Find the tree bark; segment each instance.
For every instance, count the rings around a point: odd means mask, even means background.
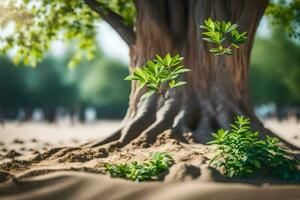
[[[189,68],[193,71],[181,78],[188,83],[182,88],[169,91],[169,98],[165,101],[156,94],[144,101],[139,101],[145,90],[137,90],[137,83],[133,81],[128,111],[123,121],[121,129],[105,140],[91,145],[96,146],[117,140],[116,144],[119,148],[135,140],[136,144],[148,145],[154,142],[157,135],[168,129],[172,129],[174,134],[188,132],[192,132],[196,140],[201,143],[205,143],[211,139],[210,133],[218,128],[227,128],[237,114],[250,117],[255,128],[266,131],[255,116],[251,105],[248,87],[248,72],[251,52],[257,27],[268,3],[266,0],[135,0],[137,11],[136,42],[130,46],[131,70],[144,65],[148,59],[153,59],[156,54],[163,56],[168,53],[179,54],[184,57],[184,66]],[[202,40],[200,26],[207,17],[217,20],[238,23],[240,31],[247,31],[248,41],[238,49],[234,51],[232,56],[215,56],[208,52],[211,45]]]

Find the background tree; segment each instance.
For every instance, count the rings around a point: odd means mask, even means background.
[[[24,109],[27,114],[29,120],[35,108],[40,108],[45,112],[47,121],[51,121],[55,120],[57,108],[61,108],[70,113],[77,114],[80,110],[84,116],[84,109],[88,106],[92,107],[98,111],[98,118],[122,118],[126,112],[130,88],[130,84],[120,81],[129,73],[125,65],[109,58],[105,58],[99,50],[97,56],[92,62],[82,63],[73,69],[69,70],[66,66],[70,58],[71,49],[62,57],[56,57],[49,55],[35,68],[24,67],[23,65],[15,66],[7,57],[0,57],[0,109],[4,118],[12,120],[17,118],[17,112]]]
[[[105,59],[97,59],[89,66],[84,66],[86,68],[86,73],[80,73],[79,92],[80,103],[81,102],[86,105],[91,105],[97,108],[99,118],[118,118],[123,117],[126,112],[130,87],[129,83],[120,81],[128,74],[128,71],[123,64],[117,61]]]
[[[300,51],[300,47],[298,43],[292,40],[285,35],[281,29],[275,29],[270,36],[266,38],[258,37],[256,40],[256,45],[254,46],[250,70],[250,78],[249,80],[252,98],[252,102],[257,105],[272,102],[276,103],[277,105],[296,104],[300,104],[300,93],[299,95],[300,87],[300,58],[298,55]]]
[[[35,65],[38,60],[42,58],[43,52],[49,48],[50,41],[59,38],[73,40],[77,40],[78,48],[73,58],[70,62],[70,66],[74,66],[83,57],[92,58],[95,50],[94,43],[96,33],[95,29],[97,20],[103,19],[115,29],[128,45],[130,49],[130,69],[144,65],[146,61],[153,58],[155,54],[164,55],[168,53],[179,54],[184,57],[184,65],[190,68],[193,72],[182,78],[187,82],[187,86],[180,90],[171,90],[168,100],[162,102],[158,95],[154,95],[146,101],[141,102],[140,98],[145,91],[137,90],[137,85],[133,82],[130,98],[128,111],[124,119],[122,128],[109,138],[91,145],[94,146],[118,139],[117,146],[121,147],[139,136],[145,139],[147,143],[163,131],[170,128],[179,134],[191,130],[198,142],[206,142],[211,131],[219,127],[227,128],[234,115],[241,114],[251,117],[254,124],[258,129],[263,129],[262,125],[255,117],[250,104],[247,78],[251,51],[257,26],[269,3],[268,13],[273,22],[283,24],[291,35],[299,36],[294,28],[294,24],[299,24],[300,0],[288,1],[246,0],[188,0],[138,0],[134,1],[126,0],[107,1],[103,0],[79,0],[32,1],[24,0],[18,7],[13,0],[6,4],[5,13],[1,13],[2,25],[7,25],[12,16],[16,23],[14,34],[2,38],[2,48],[4,52],[17,45],[18,49],[14,61],[24,60],[25,64]],[[201,31],[199,27],[208,16],[213,19],[229,21],[240,24],[239,31],[247,31],[248,41],[230,56],[222,56],[216,57],[209,53],[210,45],[202,41]]]

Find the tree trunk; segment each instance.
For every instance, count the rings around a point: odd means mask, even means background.
[[[133,81],[128,111],[122,123],[121,129],[105,140],[91,145],[96,146],[117,140],[116,145],[121,147],[134,140],[140,143],[148,145],[154,142],[157,135],[168,129],[172,130],[174,134],[179,133],[192,132],[197,142],[206,143],[210,138],[211,132],[218,128],[228,128],[233,119],[237,115],[244,115],[250,117],[254,127],[262,130],[263,126],[254,115],[252,109],[249,97],[248,84],[248,71],[251,52],[257,27],[267,5],[268,0],[137,0],[136,4],[137,10],[136,43],[130,47],[131,69],[144,65],[148,59],[153,59],[156,54],[163,56],[168,53],[179,54],[184,57],[184,66],[193,70],[182,78],[188,83],[183,88],[170,90],[168,94],[169,98],[164,100],[156,94],[144,101],[139,101],[145,90],[137,90],[137,83]],[[234,51],[232,56],[215,56],[209,53],[210,44],[202,40],[201,31],[199,27],[207,17],[217,20],[238,23],[240,31],[247,31],[248,41],[238,49]]]

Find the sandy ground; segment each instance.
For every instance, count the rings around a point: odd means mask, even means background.
[[[79,140],[82,142],[89,140],[98,139],[104,137],[108,135],[113,131],[119,127],[120,121],[112,121],[114,120],[107,121],[103,120],[98,122],[87,124],[82,124],[78,123],[72,126],[71,124],[66,121],[61,122],[57,124],[52,124],[37,122],[29,122],[21,124],[16,122],[10,122],[6,123],[4,127],[0,125],[0,135],[1,141],[8,142],[13,140],[17,138],[22,140],[27,141],[33,138],[42,141],[46,141],[54,143],[63,143],[68,142],[74,140]]]
[[[179,183],[171,183],[167,184],[157,183],[134,183],[128,184],[128,181],[118,180],[111,181],[110,177],[83,173],[65,172],[58,172],[30,179],[24,182],[18,184],[23,186],[12,185],[2,188],[0,186],[0,195],[3,195],[3,199],[8,200],[28,200],[37,199],[41,200],[48,199],[62,199],[66,200],[81,199],[118,200],[182,200],[299,200],[300,196],[300,191],[299,186],[294,185],[276,186],[264,186],[260,187],[246,184],[236,184],[210,183],[198,181],[194,181]],[[31,190],[34,184],[35,190]]]
[[[76,124],[72,126],[67,122],[63,122],[56,124],[51,124],[35,122],[29,122],[22,124],[15,122],[7,122],[4,127],[0,125],[0,153],[12,150],[20,151],[26,153],[28,149],[34,150],[47,149],[54,146],[73,146],[93,140],[107,137],[107,136],[119,127],[120,121],[116,120],[104,121],[105,120],[89,124]],[[264,125],[278,135],[293,144],[300,147],[300,124],[294,118],[280,122],[275,119],[264,120]]]
[[[130,146],[119,151],[111,153],[109,157],[105,156],[100,148],[96,149],[78,148],[79,144],[106,136],[120,125],[120,121],[103,121],[92,124],[71,126],[65,123],[54,125],[35,123],[18,124],[11,122],[0,128],[0,172],[0,199],[105,199],[126,199],[130,200],[139,199],[168,199],[172,200],[199,199],[214,199],[218,200],[245,199],[300,200],[300,183],[288,183],[279,181],[266,174],[256,174],[252,178],[242,179],[228,179],[221,176],[215,171],[208,167],[208,161],[212,156],[213,148],[205,145],[197,144],[184,144],[172,139],[167,131],[163,134],[151,148],[138,148]],[[134,161],[142,162],[148,159],[153,152],[167,152],[173,157],[175,162],[170,171],[157,181],[144,183],[133,183],[129,181],[118,179],[112,179],[103,172],[103,163],[126,163]],[[265,120],[265,126],[295,145],[300,147],[300,124],[292,119],[288,121],[279,122],[275,120]],[[70,148],[62,148],[66,146]]]

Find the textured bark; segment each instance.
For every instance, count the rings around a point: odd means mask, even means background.
[[[210,138],[210,133],[219,127],[228,128],[235,115],[244,115],[250,117],[253,124],[257,129],[264,130],[262,125],[253,113],[249,98],[248,83],[248,71],[251,51],[257,27],[267,5],[268,0],[136,0],[137,13],[136,38],[135,44],[130,46],[131,70],[139,66],[143,66],[148,59],[153,59],[156,53],[162,56],[168,53],[179,54],[184,57],[184,65],[193,71],[181,78],[188,82],[183,88],[169,91],[169,99],[165,101],[160,97],[153,95],[149,100],[141,102],[140,97],[146,91],[137,89],[137,84],[133,81],[128,111],[121,129],[109,138],[93,145],[95,146],[116,140],[114,145],[121,147],[135,139],[149,145],[154,142],[157,135],[168,129],[172,129],[174,133],[192,132],[197,142],[206,143]],[[240,25],[239,30],[248,32],[248,41],[238,49],[234,51],[232,56],[215,56],[208,52],[211,45],[202,40],[201,31],[199,27],[207,17],[217,20],[231,21]]]

